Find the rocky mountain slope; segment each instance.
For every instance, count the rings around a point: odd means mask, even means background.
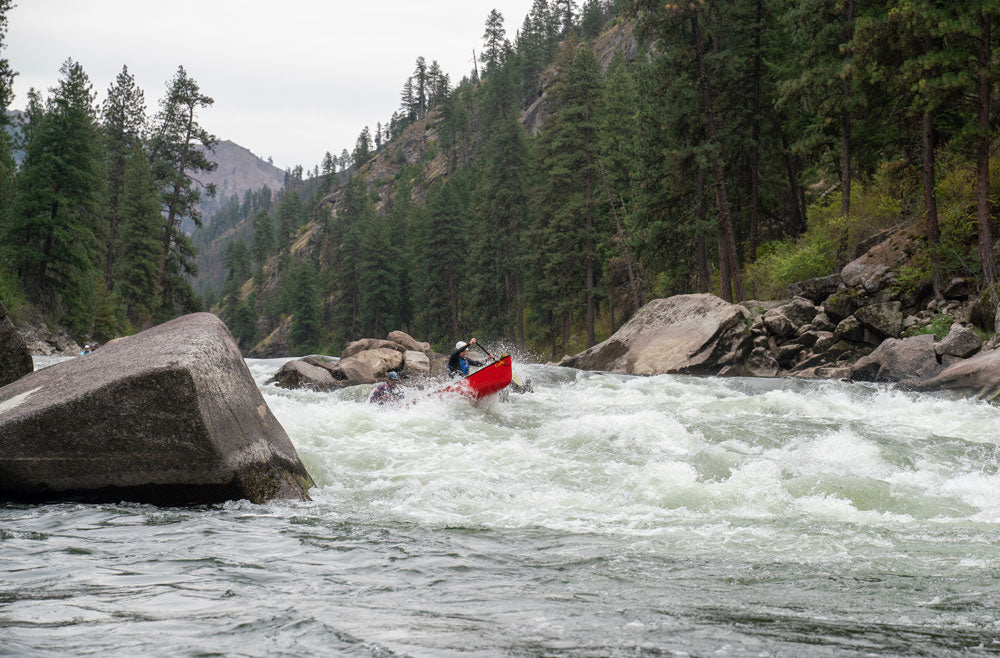
[[[234,195],[241,196],[248,190],[258,190],[266,185],[273,191],[280,190],[284,182],[284,171],[262,159],[247,149],[229,140],[223,140],[218,143],[209,156],[218,166],[216,170],[199,177],[200,182],[204,185],[214,184],[216,188],[216,197],[203,196],[200,207],[204,223],[210,224],[212,216],[222,205],[226,199]],[[185,226],[186,230],[192,230],[192,226]]]

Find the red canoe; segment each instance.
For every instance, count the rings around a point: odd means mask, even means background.
[[[488,365],[458,381],[440,390],[439,393],[457,393],[477,399],[495,394],[509,385],[512,379],[511,356],[504,355],[497,361]]]

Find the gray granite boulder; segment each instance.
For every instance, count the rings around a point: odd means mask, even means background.
[[[0,388],[32,372],[34,368],[31,354],[26,344],[10,320],[2,303],[0,303]]]
[[[903,382],[902,386],[917,390],[931,391],[938,390],[953,390],[995,401],[1000,397],[1000,349],[986,352],[982,352],[968,359],[962,360],[947,367],[933,377],[922,380],[911,379]]]
[[[389,347],[381,347],[374,349],[369,349],[357,352],[352,356],[367,365],[373,371],[375,378],[383,378],[389,370],[396,371],[400,370],[403,364],[403,355],[405,350],[400,351]]]
[[[403,371],[407,377],[422,377],[429,376],[431,371],[431,365],[429,357],[422,351],[409,350],[404,353],[403,364]]]
[[[306,490],[313,483],[283,428],[271,413],[225,325],[213,314],[199,313],[182,317],[106,346],[93,353],[34,372],[0,389],[0,498],[26,501],[49,500],[130,501],[159,504],[198,504],[245,498],[258,503],[278,498],[307,499]]]
[[[741,362],[750,351],[752,342],[749,326],[750,312],[741,306],[731,304],[711,294],[689,294],[654,300],[644,306],[610,338],[576,355],[563,359],[560,365],[590,370],[646,375],[670,373],[717,374],[726,366]]]
[[[389,333],[387,337],[389,341],[393,342],[405,348],[404,350],[421,352],[425,354],[431,350],[430,344],[426,342],[421,342],[416,340],[406,333],[402,331],[397,330]]]
[[[854,315],[863,326],[874,331],[882,337],[898,338],[901,334],[903,318],[901,311],[901,305],[899,301],[894,301],[867,305],[857,310]]]
[[[974,331],[958,323],[953,323],[948,333],[935,347],[938,355],[950,355],[962,358],[968,358],[980,350],[982,346],[982,341]]]
[[[363,351],[382,349],[387,349],[394,350],[400,353],[404,352],[407,348],[393,341],[389,340],[366,338],[350,342],[345,348],[341,354],[341,358],[347,358],[358,354]]]
[[[282,388],[293,389],[307,389],[324,391],[336,388],[336,381],[332,373],[327,369],[318,364],[310,363],[305,359],[286,361],[267,383],[273,383]]]
[[[905,380],[926,380],[938,374],[943,369],[937,358],[933,335],[926,334],[902,339],[886,339],[870,354],[858,360],[851,368],[850,379],[857,381],[898,382]]]
[[[802,297],[807,299],[816,305],[835,292],[842,283],[842,277],[840,273],[836,273],[828,276],[809,279],[791,284],[787,287],[789,294],[793,297]]]

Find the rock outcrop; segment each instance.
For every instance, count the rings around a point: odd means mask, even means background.
[[[730,304],[713,295],[693,294],[654,300],[642,307],[633,318],[607,340],[577,355],[563,359],[560,365],[584,369],[643,375],[672,373],[717,374],[725,367],[741,363],[753,347],[748,322],[749,312],[741,306]]]
[[[257,503],[277,498],[305,499],[312,481],[286,434],[268,408],[226,327],[215,315],[200,313],[183,317],[107,345],[92,354],[42,369],[0,389],[0,498],[42,500],[134,501],[158,504],[197,504],[245,498]]]
[[[888,339],[883,342],[869,355],[858,360],[851,369],[850,379],[857,381],[898,382],[905,380],[925,380],[937,374],[942,368],[937,359],[934,336],[926,334],[903,339]]]
[[[992,350],[955,363],[942,370],[934,377],[923,380],[906,380],[901,383],[906,388],[924,391],[953,390],[994,401],[1000,398],[1000,350]]]
[[[386,339],[365,338],[350,342],[342,352],[339,360],[335,363],[311,357],[286,362],[267,383],[290,389],[305,388],[314,390],[327,391],[355,385],[372,384],[384,377],[391,371],[399,373],[410,379],[417,379],[439,374],[443,370],[442,361],[445,357],[435,354],[428,343],[417,341],[403,331],[392,331]]]
[[[34,368],[32,357],[30,351],[8,316],[2,302],[0,302],[0,388],[32,372]]]
[[[42,356],[79,356],[83,349],[69,334],[65,328],[58,328],[54,331],[50,330],[42,321],[22,323],[17,328],[31,354]]]

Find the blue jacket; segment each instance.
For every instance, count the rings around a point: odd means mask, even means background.
[[[466,377],[469,373],[469,365],[482,366],[482,362],[468,359],[461,356],[462,352],[468,349],[468,345],[453,352],[449,358],[448,367],[449,374],[455,375],[460,374]]]

